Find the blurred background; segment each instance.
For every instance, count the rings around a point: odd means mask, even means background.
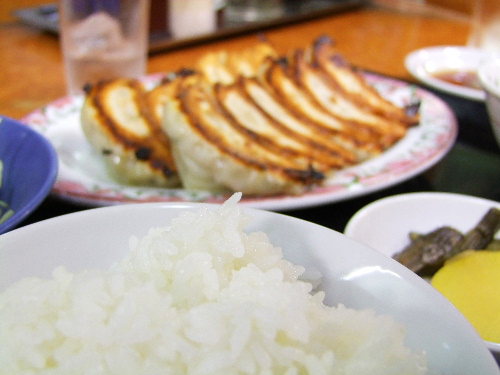
[[[472,21],[484,1],[456,0],[267,0],[216,0],[212,1],[200,0],[152,0],[150,22],[150,50],[153,51],[178,46],[182,44],[205,41],[210,38],[260,29],[267,26],[274,27],[281,24],[348,10],[360,5],[375,3],[405,10],[446,13],[451,17],[461,18]],[[3,5],[8,10],[0,15],[0,22],[7,23],[19,20],[52,32],[58,33],[57,2],[34,0],[20,0]]]

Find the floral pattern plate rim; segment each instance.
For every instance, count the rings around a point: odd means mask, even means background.
[[[280,211],[314,206],[346,200],[390,187],[416,176],[434,165],[443,158],[454,144],[458,130],[456,119],[450,108],[438,97],[427,91],[405,82],[367,73],[365,78],[387,98],[401,105],[417,98],[421,101],[421,121],[419,125],[410,129],[404,138],[380,155],[363,163],[339,171],[322,186],[316,187],[301,195],[295,196],[288,195],[249,197],[243,197],[240,204],[256,208]],[[157,202],[196,202],[221,203],[229,196],[200,191],[190,191],[180,188],[174,189],[130,186],[117,183],[106,172],[104,164],[97,151],[93,150],[81,130],[79,117],[84,95],[78,95],[61,98],[29,114],[22,121],[41,133],[54,145],[59,157],[59,172],[51,194],[69,202],[90,206],[105,206],[126,203]],[[164,74],[153,74],[143,78],[144,84],[152,86],[162,78]]]

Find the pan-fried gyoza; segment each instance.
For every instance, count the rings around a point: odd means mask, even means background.
[[[112,176],[123,183],[162,186],[178,186],[180,182],[171,152],[170,141],[161,128],[161,119],[154,115],[149,106],[148,98],[149,94],[138,80],[128,79],[118,79],[99,83],[87,89],[81,116],[81,122],[83,131],[89,141],[101,154]]]
[[[144,140],[149,144],[140,147],[152,148],[150,143],[163,148],[164,153],[152,152],[158,165],[158,158],[164,166],[162,179],[146,177],[142,180],[129,176],[126,167],[117,170],[124,180],[135,183],[154,183],[161,186],[172,186],[179,181],[184,188],[212,191],[240,191],[247,195],[298,194],[321,184],[339,170],[356,164],[378,155],[404,137],[409,127],[419,123],[418,107],[401,108],[387,100],[365,81],[363,75],[351,67],[338,53],[329,39],[321,37],[306,49],[293,51],[288,56],[280,57],[266,41],[240,53],[216,52],[204,55],[191,69],[185,69],[160,83],[153,89],[136,96],[138,104],[126,110],[117,105],[111,107],[110,111],[120,111],[148,119],[154,128]],[[127,151],[127,141],[119,139],[107,130],[105,122],[100,125],[97,114],[92,116],[92,98],[104,94],[98,84],[87,95],[83,111],[82,122],[88,138],[98,150],[112,150],[115,158],[127,160],[128,165],[133,164],[135,155],[136,162],[148,165],[150,174],[154,172],[144,158],[137,158],[137,153]],[[158,134],[158,124],[162,125],[163,135]],[[105,142],[118,143],[122,146],[110,146]],[[128,118],[124,115],[114,114],[114,118]],[[120,152],[129,152],[124,157]]]

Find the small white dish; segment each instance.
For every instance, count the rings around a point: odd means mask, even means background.
[[[484,91],[480,88],[476,89],[449,83],[435,77],[439,72],[452,71],[476,72],[482,61],[491,57],[494,53],[476,48],[455,46],[437,46],[414,51],[407,55],[405,59],[405,65],[407,69],[416,79],[429,86],[443,92],[456,96],[477,101],[484,101],[486,96]]]
[[[254,218],[253,223],[247,227],[248,231],[264,231],[269,237],[272,245],[282,247],[284,258],[294,263],[319,270],[322,275],[322,288],[326,293],[326,304],[335,305],[340,303],[356,309],[371,308],[380,314],[389,314],[407,327],[406,343],[410,348],[426,350],[430,373],[449,374],[500,374],[499,369],[483,342],[469,323],[446,299],[427,283],[397,262],[342,234],[321,226],[288,216],[267,211],[245,208]],[[62,265],[74,272],[85,269],[106,269],[128,253],[128,242],[131,235],[143,237],[151,227],[163,227],[185,210],[197,210],[203,205],[195,203],[146,203],[114,206],[89,210],[54,218],[15,230],[1,236],[0,259],[0,291],[21,278],[30,276],[49,277],[54,267]],[[205,205],[209,209],[213,209],[214,205]]]
[[[448,193],[430,192],[428,193],[415,193],[403,194],[385,198],[376,201],[362,208],[349,220],[344,232],[347,236],[371,247],[388,257],[392,257],[396,253],[402,250],[409,242],[409,232],[427,233],[441,226],[449,225],[463,232],[469,230],[477,224],[489,208],[494,207],[500,208],[500,202],[470,196]],[[500,343],[485,342],[487,346],[500,364]]]

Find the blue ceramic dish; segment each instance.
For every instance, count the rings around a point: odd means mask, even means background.
[[[2,176],[0,190],[0,201],[5,202],[14,213],[0,225],[0,234],[12,229],[36,209],[50,192],[57,176],[58,164],[57,153],[48,140],[31,128],[15,120],[0,115],[0,160],[3,164]]]

